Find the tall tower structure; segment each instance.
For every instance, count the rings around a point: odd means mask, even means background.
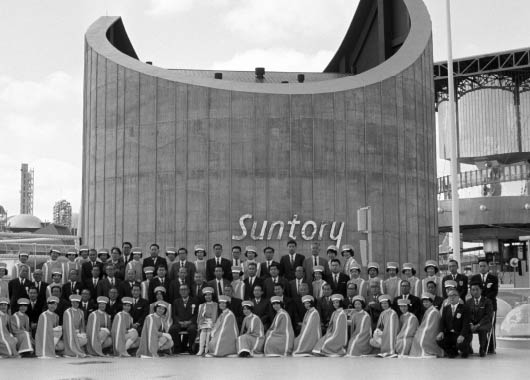
[[[63,199],[56,202],[53,209],[53,220],[54,224],[57,224],[66,226],[71,229],[72,219],[72,209],[71,204],[67,201]]]
[[[21,188],[20,193],[21,197],[20,206],[20,214],[26,214],[33,215],[34,184],[34,170],[28,168],[28,164],[23,163],[21,167]]]
[[[0,232],[6,231],[5,230],[7,219],[7,213],[6,211],[2,205],[0,205]]]

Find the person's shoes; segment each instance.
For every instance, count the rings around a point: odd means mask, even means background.
[[[455,354],[451,353],[452,354],[448,354],[447,357],[451,359],[455,358],[457,356]]]
[[[480,350],[479,352],[479,356],[481,357],[485,357],[486,354],[484,350]]]
[[[462,353],[461,356],[461,358],[465,359],[468,358],[468,354],[466,353]]]

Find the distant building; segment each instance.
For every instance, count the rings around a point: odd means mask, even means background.
[[[0,205],[0,232],[5,231],[6,227],[7,217],[7,213],[3,206]]]
[[[55,203],[53,210],[53,223],[57,225],[62,225],[71,228],[72,224],[72,209],[71,205],[68,201],[64,200],[60,200]]]
[[[28,168],[28,164],[23,163],[21,167],[21,172],[20,209],[20,214],[33,215],[34,184],[34,170]]]

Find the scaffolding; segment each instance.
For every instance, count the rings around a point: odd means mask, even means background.
[[[54,206],[53,211],[53,223],[59,225],[67,226],[68,228],[72,228],[72,209],[71,205],[68,201],[64,200],[57,201]]]
[[[20,214],[24,214],[33,215],[34,186],[34,170],[28,168],[28,164],[23,163],[21,167],[21,172],[20,209]]]

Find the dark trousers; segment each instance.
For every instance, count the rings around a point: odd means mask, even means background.
[[[174,344],[174,351],[177,353],[186,351],[190,350],[196,338],[197,332],[197,327],[195,324],[191,324],[186,327],[182,327],[180,324],[176,323],[170,327],[169,332],[173,340]],[[187,335],[178,334],[182,331],[186,331]]]
[[[463,342],[460,344],[457,343],[457,339],[460,334],[449,332],[444,334],[444,338],[436,343],[446,352],[448,356],[457,356],[459,352],[465,355],[469,355],[470,351],[471,336],[465,337]]]
[[[482,352],[486,353],[487,344],[488,340],[487,337],[489,330],[479,330],[474,333],[478,335],[479,343],[479,348],[480,352]]]

